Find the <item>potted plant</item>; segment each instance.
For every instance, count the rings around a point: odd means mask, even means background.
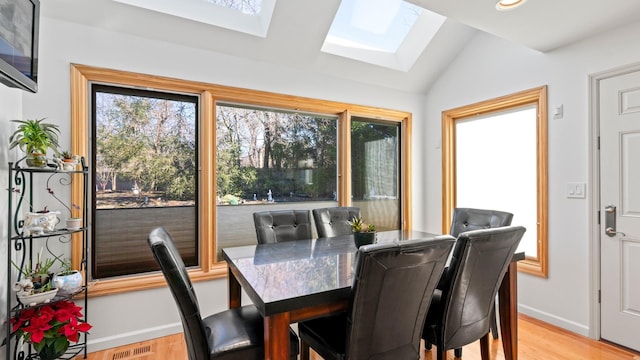
[[[35,167],[45,167],[47,164],[46,153],[48,148],[53,150],[57,155],[59,145],[58,138],[60,131],[58,126],[53,124],[43,122],[46,118],[31,120],[11,120],[19,124],[18,129],[9,137],[10,145],[10,150],[18,146],[27,156],[26,162],[28,166]]]
[[[62,266],[61,272],[56,273],[53,277],[52,282],[54,286],[58,289],[58,295],[63,296],[69,296],[74,294],[78,292],[82,289],[83,278],[82,273],[76,270],[72,269],[70,259],[59,259]]]
[[[13,290],[15,291],[19,301],[24,305],[31,306],[48,302],[57,294],[57,288],[51,286],[51,268],[55,263],[55,259],[49,258],[42,260],[41,256],[42,250],[38,255],[35,265],[30,261],[26,268],[22,269],[13,262],[13,266],[21,272],[23,278],[14,284]]]
[[[354,236],[354,240],[355,244],[358,248],[363,245],[375,243],[376,234],[376,230],[375,225],[371,224],[366,224],[362,218],[363,217],[354,217],[349,223],[351,226]]]
[[[73,155],[68,151],[64,151],[60,153],[61,158],[59,164],[61,170],[66,171],[72,171],[76,169],[77,161],[78,157]]]
[[[12,331],[11,336],[21,337],[23,341],[31,344],[41,360],[49,360],[56,359],[64,355],[71,342],[77,343],[79,339],[79,334],[88,332],[92,326],[83,320],[82,308],[77,306],[71,301],[62,300],[39,307],[23,309],[16,316],[11,318],[10,322],[12,327]]]
[[[66,224],[66,229],[71,231],[80,229],[82,226],[82,220],[84,220],[80,217],[74,217],[73,218],[71,209],[73,209],[77,211],[81,210],[80,206],[74,203],[75,204],[71,204],[71,208],[67,207],[69,211],[70,215],[70,217],[65,220]]]

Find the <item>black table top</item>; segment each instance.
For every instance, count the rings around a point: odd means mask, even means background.
[[[354,244],[353,235],[326,238],[226,248],[222,250],[223,257],[227,262],[231,271],[250,298],[264,316],[328,303],[349,298],[357,249]],[[382,243],[413,239],[426,239],[435,238],[439,235],[422,232],[397,230],[377,233],[377,243]]]

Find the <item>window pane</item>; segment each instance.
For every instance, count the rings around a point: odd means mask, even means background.
[[[217,220],[217,253],[220,260],[220,250],[225,247],[253,244],[257,243],[252,214],[256,212],[290,209],[310,209],[337,205],[337,117],[225,105],[216,106],[217,166],[216,170]]]
[[[527,256],[537,258],[537,157],[536,106],[527,107],[456,122],[456,206],[506,211],[514,214],[512,225],[524,225],[527,230],[519,246],[518,251],[524,251]],[[489,161],[477,161],[480,159],[489,159]],[[489,173],[492,176],[482,176]]]
[[[352,202],[353,206],[360,207],[362,215],[366,223],[374,224],[378,231],[401,229],[400,220],[401,219],[399,186],[400,182],[400,128],[399,124],[390,124],[374,123],[367,119],[353,117],[351,132]]]
[[[186,266],[198,265],[197,207],[196,201],[197,187],[197,142],[196,137],[197,97],[97,85],[93,85],[94,132],[93,169],[95,182],[93,223],[92,272],[94,278],[102,278],[146,272],[158,269],[147,244],[148,233],[157,226],[164,226],[172,234]]]

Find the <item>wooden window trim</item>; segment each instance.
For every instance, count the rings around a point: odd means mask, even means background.
[[[546,278],[548,274],[548,213],[548,174],[547,170],[548,158],[547,123],[547,87],[543,86],[513,94],[468,105],[442,112],[442,197],[442,228],[444,233],[450,230],[451,218],[444,214],[452,214],[456,201],[455,127],[456,121],[484,114],[501,111],[526,105],[536,105],[537,109],[537,229],[538,236],[537,243],[537,258],[528,256],[525,260],[518,262],[518,271]]]
[[[411,113],[395,110],[287,95],[171,78],[75,64],[71,64],[71,152],[88,155],[90,147],[88,135],[90,83],[97,83],[146,88],[161,91],[173,91],[200,96],[201,131],[200,146],[200,186],[198,191],[200,211],[199,231],[200,235],[199,267],[188,270],[192,281],[212,280],[228,276],[226,263],[216,261],[216,220],[215,190],[215,117],[215,106],[217,101],[237,103],[298,111],[339,115],[339,157],[342,161],[339,170],[339,185],[343,192],[338,204],[345,205],[350,202],[349,149],[351,115],[401,123],[402,144],[401,173],[402,219],[403,229],[411,229],[411,205],[410,201],[411,187],[411,159],[410,155],[411,133]],[[89,281],[89,296],[99,296],[160,287],[167,285],[161,273],[153,273],[105,280]],[[80,237],[72,240],[72,265],[77,268],[82,261],[82,246]],[[77,204],[82,190],[78,184],[72,187],[72,201]]]

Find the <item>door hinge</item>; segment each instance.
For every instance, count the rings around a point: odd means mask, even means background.
[[[598,210],[598,223],[596,224],[600,225],[601,223],[600,217],[601,215],[600,210]]]
[[[600,150],[600,136],[598,136],[597,139],[597,149]]]
[[[601,290],[598,290],[598,303],[601,303]]]

